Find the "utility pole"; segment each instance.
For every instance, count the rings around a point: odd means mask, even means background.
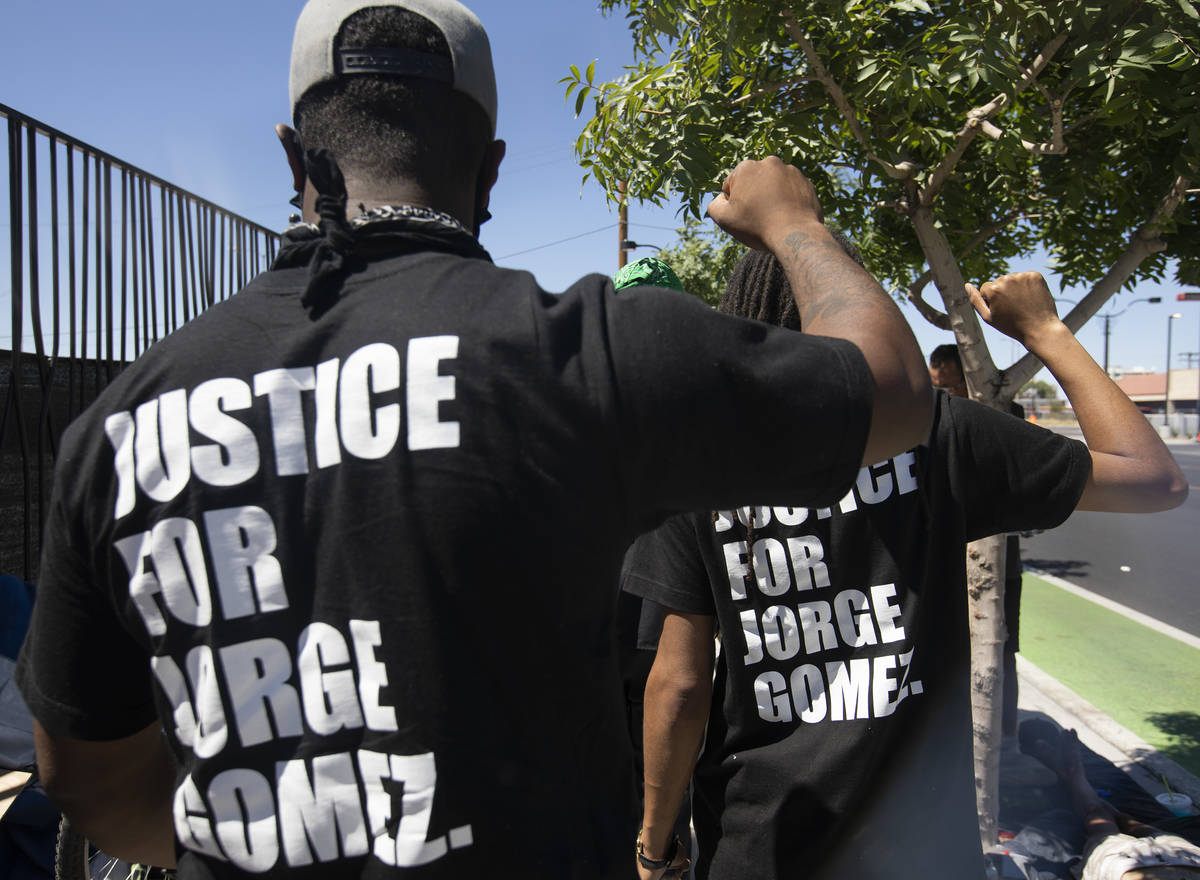
[[[1198,427],[1197,431],[1196,442],[1200,443],[1200,368],[1197,371],[1197,395],[1196,408],[1198,420]],[[1176,299],[1181,302],[1188,301],[1200,301],[1200,291],[1194,291],[1190,292],[1182,292],[1178,293]],[[1200,353],[1197,352],[1198,366],[1200,366]],[[1191,365],[1191,357],[1189,353],[1188,362],[1189,369]],[[1200,345],[1200,337],[1198,337],[1198,345]]]
[[[1109,376],[1109,344],[1111,329],[1111,319],[1121,315],[1133,305],[1140,302],[1155,304],[1163,302],[1161,297],[1149,297],[1131,300],[1125,308],[1116,312],[1111,312],[1098,315],[1104,320],[1103,329],[1104,348],[1103,359],[1103,367],[1105,374]],[[1059,297],[1054,297],[1056,301],[1069,303],[1076,306],[1077,301]]]
[[[618,183],[619,203],[618,240],[619,244],[618,257],[618,270],[626,266],[627,258],[626,243],[628,239],[628,206],[626,188],[626,183],[622,181]]]
[[[1174,313],[1169,315],[1167,325],[1166,368],[1166,379],[1164,397],[1164,410],[1163,425],[1168,427],[1171,408],[1170,394],[1171,354],[1171,341],[1173,322],[1176,319],[1182,318],[1182,313]]]

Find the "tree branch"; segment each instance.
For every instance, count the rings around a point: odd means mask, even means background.
[[[769,94],[787,89],[794,86],[812,82],[814,78],[805,76],[795,78],[781,82],[768,85],[740,97],[731,102],[731,106],[735,106],[744,102]]]
[[[984,401],[995,400],[993,385],[997,372],[984,338],[976,313],[967,295],[960,266],[946,238],[937,227],[930,206],[921,204],[910,215],[922,249],[930,266],[930,271],[945,304],[950,326],[956,337],[964,373],[973,398]]]
[[[1063,320],[1067,327],[1075,334],[1124,285],[1146,258],[1163,250],[1166,246],[1161,237],[1162,231],[1187,194],[1191,180],[1181,175],[1177,177],[1155,208],[1147,222],[1132,234],[1128,245],[1107,272]],[[1013,395],[1042,368],[1042,362],[1028,352],[1004,373],[999,395]]]
[[[983,123],[1006,106],[1010,99],[1006,93],[1000,93],[990,103],[969,110],[964,126],[960,131],[955,145],[933,172],[921,194],[921,204],[929,205],[944,187],[955,167],[977,135],[981,132]],[[1066,33],[1053,37],[1033,60],[1030,66],[1024,69],[1015,86],[1014,95],[1019,94],[1035,81],[1067,39]]]
[[[923,290],[933,278],[932,270],[927,270],[910,284],[906,292],[907,297],[917,310],[919,314],[931,324],[943,330],[951,330],[951,325],[949,315],[939,311],[920,296]]]
[[[804,53],[813,72],[813,79],[820,82],[845,120],[854,138],[866,152],[868,158],[880,166],[889,177],[899,180],[911,179],[918,167],[913,163],[905,161],[897,164],[893,164],[875,155],[871,150],[859,119],[840,86],[826,68],[810,42],[791,13],[784,13],[785,25],[790,35]]]
[[[939,329],[948,330],[952,329],[949,315],[941,312],[924,300],[921,295],[923,290],[933,278],[933,270],[928,270],[913,281],[907,290],[907,297],[924,318]],[[977,231],[967,243],[960,254],[954,258],[956,262],[988,240],[997,232],[1014,220],[1027,216],[1015,211],[993,225]]]

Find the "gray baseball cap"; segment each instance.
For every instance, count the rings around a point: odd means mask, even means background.
[[[480,105],[487,115],[495,132],[497,113],[497,95],[490,45],[486,32],[476,15],[456,0],[309,0],[301,12],[294,35],[290,75],[290,100],[293,116],[297,102],[312,86],[347,75],[362,74],[385,74],[433,79],[445,82]],[[334,41],[346,19],[361,9],[390,6],[401,8],[423,16],[441,31],[450,49],[450,58],[404,49],[345,49],[335,53]]]

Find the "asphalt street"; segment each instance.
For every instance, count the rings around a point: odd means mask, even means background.
[[[1186,503],[1173,511],[1144,515],[1135,515],[1076,512],[1061,527],[1020,541],[1024,565],[1042,570],[1192,634],[1200,637],[1200,443],[1169,445],[1192,489]]]

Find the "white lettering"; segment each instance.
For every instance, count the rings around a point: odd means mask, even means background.
[[[315,757],[312,761],[312,777],[311,782],[303,759],[295,759],[277,765],[277,783],[280,834],[287,863],[291,868],[313,864],[315,851],[317,861],[329,862],[341,857],[349,858],[365,855],[369,848],[366,825],[351,756],[347,753]]]
[[[118,482],[118,486],[114,508],[114,518],[119,519],[131,513],[135,507],[136,497],[134,450],[135,431],[133,418],[130,413],[124,411],[109,415],[105,421],[105,431],[114,449],[114,470]]]
[[[460,426],[458,421],[439,421],[439,403],[443,401],[455,399],[455,377],[439,375],[439,361],[457,359],[459,340],[458,336],[437,336],[409,340],[407,353],[406,382],[408,429],[408,448],[413,451],[430,449],[459,447],[460,441]]]
[[[304,733],[296,688],[286,683],[292,673],[291,659],[287,647],[277,639],[264,638],[224,647],[219,651],[240,740],[244,748],[280,737],[298,737]],[[271,718],[277,731],[272,733]]]
[[[896,598],[897,592],[895,584],[884,584],[871,587],[871,600],[875,618],[878,623],[882,643],[892,643],[906,639],[906,634],[903,626],[897,626],[895,622],[903,613],[898,603],[894,603],[888,600]]]
[[[754,609],[746,609],[739,614],[746,643],[746,654],[742,661],[745,666],[753,665],[761,661],[764,657],[761,637],[759,633],[757,613]]]
[[[822,601],[798,604],[799,619],[805,642],[805,652],[810,655],[826,650],[833,650],[838,644],[833,622],[833,615],[829,603]]]
[[[807,519],[809,512],[807,508],[780,507],[774,507],[772,510],[777,521],[786,526],[794,526],[802,524]]]
[[[847,663],[838,661],[825,664],[829,683],[830,721],[865,719],[870,718],[870,708],[869,693],[871,681],[871,661],[866,658],[853,658]]]
[[[285,609],[288,605],[280,564],[272,555],[277,543],[275,526],[267,512],[258,507],[239,507],[211,511],[204,514],[205,531],[210,545],[215,578],[225,619],[235,619],[259,612],[268,613]]]
[[[893,480],[891,474],[884,470],[877,474],[874,469],[885,467],[889,463],[886,462],[869,467],[865,467],[860,470],[857,480],[857,488],[860,496],[865,504],[878,504],[890,497],[893,489]]]
[[[840,635],[844,644],[853,647],[878,644],[878,640],[870,616],[869,602],[867,596],[858,590],[847,590],[838,594],[833,601],[833,605]]]
[[[732,600],[743,600],[747,598],[746,575],[750,572],[747,563],[747,545],[743,540],[722,545],[728,577]]]
[[[320,735],[329,736],[344,728],[361,728],[364,722],[357,699],[353,672],[349,668],[330,671],[332,667],[349,665],[350,655],[345,640],[338,630],[327,624],[316,621],[304,629],[300,634],[298,660],[305,719],[312,730]]]
[[[187,393],[181,388],[166,393],[137,407],[135,447],[137,481],[145,494],[155,501],[166,502],[177,496],[190,479],[189,434],[187,411]]]
[[[358,671],[360,701],[368,730],[393,731],[398,729],[394,707],[379,704],[379,692],[388,685],[387,667],[376,659],[375,648],[382,645],[379,621],[350,620],[349,624]]]
[[[787,723],[792,720],[791,706],[787,694],[787,683],[783,675],[775,671],[769,671],[760,674],[755,680],[754,687],[759,716],[765,721],[772,722]]]
[[[767,609],[762,618],[764,638],[767,652],[776,660],[786,660],[796,655],[801,648],[801,637],[795,614],[788,607],[779,605]]]
[[[400,356],[393,346],[381,342],[360,347],[347,358],[342,369],[340,385],[340,426],[342,443],[348,453],[362,459],[381,459],[394,448],[400,429],[400,405],[396,403],[387,404],[371,410],[371,394],[384,394],[398,389],[400,382]]]
[[[282,476],[305,474],[309,471],[301,392],[312,390],[315,386],[315,370],[311,367],[287,369],[276,369],[257,374],[254,378],[254,396],[266,396],[270,413],[277,475]]]
[[[233,486],[249,480],[257,473],[260,461],[257,442],[249,427],[226,413],[232,411],[249,409],[253,401],[249,385],[241,380],[229,378],[219,378],[202,383],[193,390],[189,398],[188,413],[191,426],[199,433],[216,442],[212,444],[194,446],[191,450],[191,464],[193,472],[203,481],[214,486]]]
[[[756,585],[763,594],[772,597],[777,597],[788,591],[792,584],[791,576],[788,568],[787,555],[781,542],[773,538],[765,538],[754,542],[753,552]]]
[[[914,451],[908,451],[898,456],[893,459],[899,494],[907,494],[917,489],[918,485],[915,473],[916,457]]]
[[[174,826],[180,842],[187,848],[221,861],[228,861],[218,847],[203,800],[190,773],[175,791],[173,801]]]
[[[277,835],[274,798],[267,780],[258,772],[248,769],[230,769],[217,774],[208,790],[208,798],[216,824],[216,834],[222,848],[234,865],[249,873],[261,873],[271,870],[278,858],[279,843]]]
[[[805,664],[794,669],[790,676],[791,695],[801,721],[812,724],[822,721],[826,716],[828,703],[823,679],[819,668],[810,664]]]
[[[827,567],[823,561],[823,547],[819,539],[813,536],[787,538],[788,550],[794,571],[798,590],[805,590],[830,586],[830,579]]]
[[[337,399],[339,375],[339,359],[332,359],[319,364],[316,369],[316,406],[315,451],[317,468],[325,468],[342,463],[341,443],[339,438],[337,420]]]

